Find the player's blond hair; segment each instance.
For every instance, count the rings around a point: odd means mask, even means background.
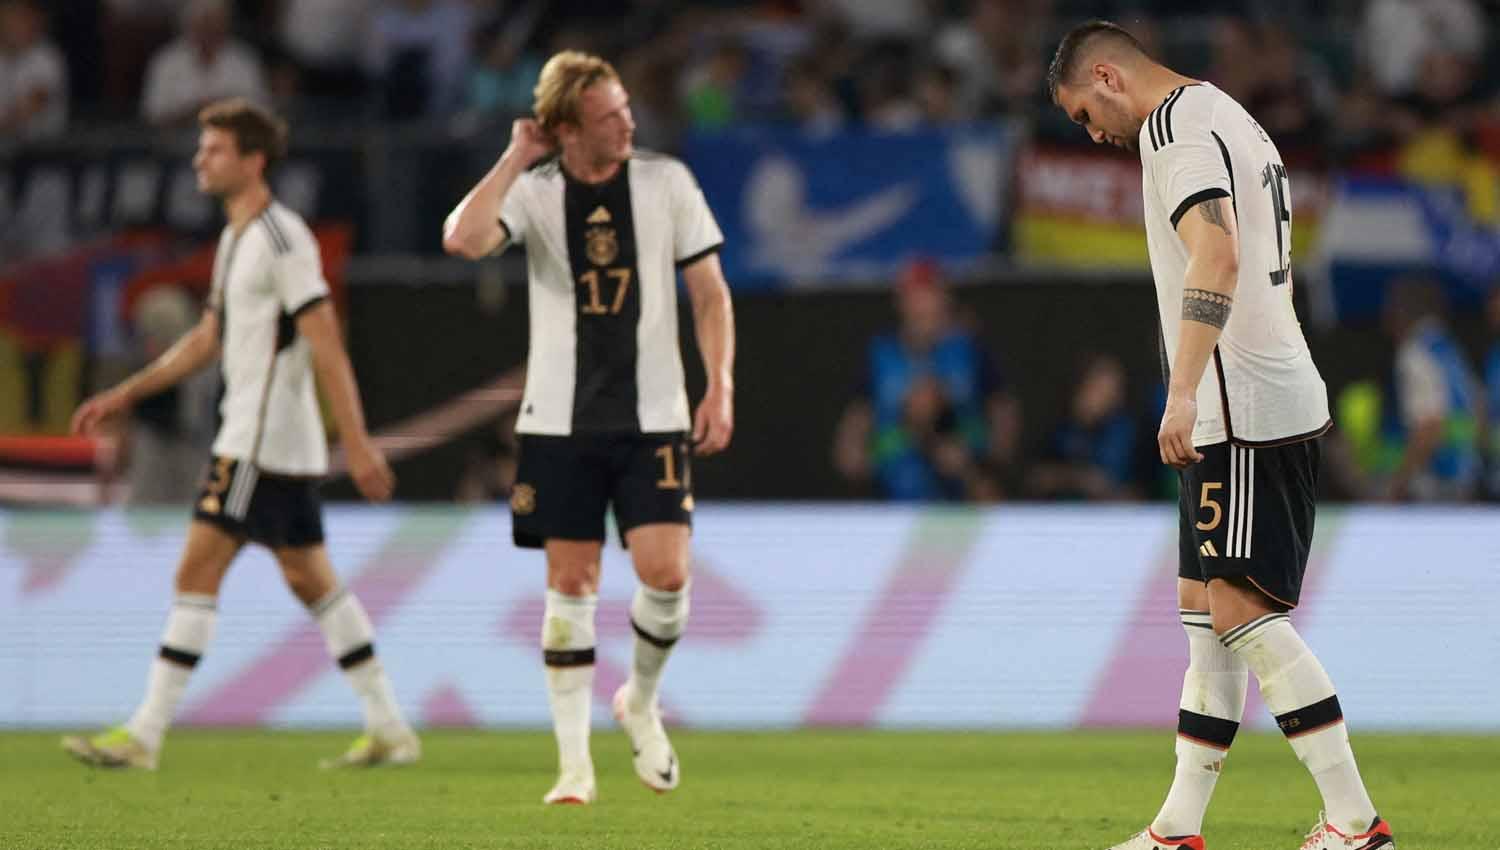
[[[544,65],[534,92],[534,115],[544,131],[554,136],[559,125],[565,122],[578,123],[581,95],[588,87],[602,80],[620,80],[612,64],[599,57],[579,51],[567,50],[555,54]]]

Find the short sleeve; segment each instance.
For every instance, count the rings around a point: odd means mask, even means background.
[[[687,266],[706,256],[719,250],[723,243],[723,235],[696,180],[684,164],[674,163],[673,196],[673,238],[674,260],[679,268]]]
[[[295,317],[328,297],[330,290],[322,272],[320,257],[315,243],[299,245],[275,257],[272,264],[272,278],[278,299],[284,312]]]
[[[1170,211],[1171,226],[1175,229],[1183,216],[1195,205],[1209,199],[1232,196],[1232,183],[1227,151],[1212,131],[1212,124],[1170,101],[1148,119],[1153,149],[1151,160],[1154,182],[1164,209]],[[1175,120],[1168,119],[1163,109],[1176,111]]]
[[[524,200],[525,187],[522,182],[526,179],[524,173],[512,185],[502,202],[499,217],[499,223],[505,232],[507,244],[523,244],[529,221]]]

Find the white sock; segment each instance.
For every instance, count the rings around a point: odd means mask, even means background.
[[[309,608],[320,628],[330,655],[336,660],[361,702],[365,729],[370,732],[394,735],[404,734],[408,728],[387,675],[373,648],[373,626],[357,597],[341,586]]]
[[[637,588],[630,609],[631,624],[636,635],[632,674],[629,681],[631,700],[638,709],[648,705],[657,697],[663,666],[684,629],[689,611],[688,587],[684,586],[680,591],[657,590],[642,585]]]
[[[212,637],[216,618],[216,596],[203,594],[179,593],[175,598],[167,619],[157,659],[152,662],[145,697],[125,726],[132,736],[153,751],[159,749],[192,673]]]
[[[1223,644],[1242,658],[1256,674],[1263,699],[1297,755],[1312,774],[1322,794],[1327,822],[1346,835],[1357,835],[1368,831],[1377,815],[1358,772],[1332,680],[1293,627],[1286,614],[1268,614],[1223,634]]]
[[[1200,834],[1204,815],[1242,717],[1248,685],[1248,670],[1245,662],[1221,645],[1213,631],[1209,611],[1181,610],[1180,616],[1189,641],[1189,665],[1185,675],[1180,703],[1174,779],[1163,806],[1151,825],[1151,830],[1161,837],[1180,837]]]
[[[549,698],[558,748],[560,770],[565,773],[593,774],[589,743],[595,656],[595,618],[597,595],[570,596],[549,589],[546,596],[542,643]]]

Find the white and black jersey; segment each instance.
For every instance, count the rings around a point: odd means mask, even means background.
[[[691,429],[679,344],[676,270],[718,250],[724,239],[696,181],[685,165],[668,156],[637,152],[606,182],[591,185],[572,178],[555,158],[523,174],[506,194],[499,217],[509,242],[525,244],[529,261],[530,337],[526,386],[516,431],[529,434],[561,436],[605,432],[660,433]]]
[[[1261,446],[1312,438],[1331,426],[1326,387],[1312,359],[1293,306],[1290,282],[1291,214],[1287,173],[1273,141],[1238,103],[1209,83],[1176,88],[1149,117],[1139,133],[1147,238],[1168,362],[1177,350],[1188,252],[1175,230],[1181,218],[1204,199],[1231,198],[1239,228],[1239,272],[1232,311],[1198,389],[1198,418],[1192,438],[1197,446],[1229,441],[1242,446]]]
[[[225,387],[221,408],[222,424],[213,446],[214,456],[248,462],[253,468],[280,475],[321,476],[327,471],[327,441],[317,401],[309,344],[296,331],[296,316],[327,298],[329,289],[322,272],[318,244],[300,215],[274,201],[237,234],[227,226],[219,239],[213,269],[211,308],[218,313],[222,346],[222,371]]]

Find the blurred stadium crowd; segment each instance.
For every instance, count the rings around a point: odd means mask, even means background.
[[[1437,124],[1475,133],[1473,144],[1495,146],[1495,75],[1484,73],[1496,56],[1495,3],[1476,0],[1337,0],[1319,4],[1266,0],[1220,6],[1170,0],[429,0],[74,0],[65,3],[6,0],[0,57],[0,127],[25,138],[56,134],[73,124],[139,118],[155,126],[180,124],[205,100],[236,93],[268,101],[295,119],[386,122],[503,116],[527,111],[539,64],[554,50],[577,47],[612,57],[626,78],[643,144],[672,150],[683,131],[754,122],[788,122],[824,132],[850,123],[892,129],[989,117],[1021,118],[1077,142],[1048,107],[1042,81],[1050,51],[1067,25],[1090,16],[1118,19],[1174,67],[1209,78],[1247,105],[1292,156],[1349,158],[1408,139]]]
[[[378,0],[0,0],[0,154],[96,128],[191,129],[197,108],[212,99],[239,94],[276,106],[306,140],[320,127],[421,128],[443,138],[490,137],[530,107],[532,87],[544,58],[563,47],[599,52],[615,61],[631,94],[639,146],[676,151],[691,137],[746,126],[781,125],[815,137],[855,129],[896,133],[997,118],[1023,127],[1030,142],[1063,152],[1089,143],[1047,100],[1042,76],[1058,36],[1079,19],[1104,16],[1124,24],[1176,69],[1211,80],[1245,104],[1276,140],[1289,166],[1324,174],[1390,175],[1420,184],[1461,187],[1467,216],[1489,228],[1500,218],[1500,3],[1475,0],[1266,0],[1221,6],[1174,0]],[[911,500],[1127,499],[1171,496],[1172,481],[1152,459],[1159,392],[1132,385],[1118,355],[1102,351],[1062,360],[1058,379],[1071,395],[1056,418],[1038,410],[1008,378],[1020,367],[997,356],[937,267],[918,261],[892,281],[896,314],[891,333],[870,340],[860,385],[836,389],[850,400],[828,438],[825,461],[860,495]],[[1330,492],[1354,499],[1500,499],[1500,296],[1471,298],[1454,317],[1443,287],[1417,276],[1393,286],[1368,326],[1394,353],[1387,370],[1333,387],[1339,430],[1330,454]],[[169,499],[172,481],[191,493],[194,465],[212,428],[210,381],[139,412],[147,437],[136,443],[163,490],[138,481],[137,498]],[[455,491],[461,499],[503,498],[514,456],[505,424],[480,437]],[[192,319],[194,303],[176,289],[141,300],[133,316],[139,357],[159,350]]]

